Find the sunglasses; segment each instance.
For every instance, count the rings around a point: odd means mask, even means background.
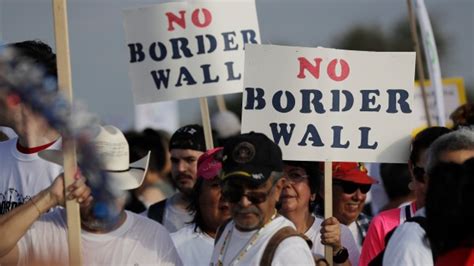
[[[424,183],[425,181],[425,171],[423,167],[419,167],[415,165],[414,164],[412,169],[415,179],[419,182]]]
[[[351,194],[357,191],[358,188],[361,192],[361,193],[365,194],[370,190],[371,186],[371,184],[360,184],[351,182],[343,181],[333,180],[333,184],[341,187],[342,188],[344,193],[347,194]]]
[[[231,203],[238,203],[244,195],[252,204],[258,204],[262,203],[266,201],[268,196],[271,192],[274,186],[273,186],[267,191],[250,191],[246,193],[244,193],[244,188],[240,186],[232,186],[224,185],[222,192],[222,195],[223,199]]]

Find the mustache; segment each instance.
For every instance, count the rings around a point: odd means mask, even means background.
[[[255,206],[251,206],[247,208],[242,208],[239,206],[235,206],[233,210],[234,213],[238,214],[247,215],[245,214],[250,214],[261,215],[261,214],[260,210],[256,207]]]
[[[181,173],[179,174],[175,177],[175,179],[179,179],[184,178],[192,179],[192,176],[188,174]]]

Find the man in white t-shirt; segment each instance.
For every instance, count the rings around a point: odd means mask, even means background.
[[[170,233],[175,232],[183,227],[188,223],[192,221],[193,217],[187,210],[190,200],[191,193],[197,178],[197,163],[198,159],[206,150],[203,128],[198,125],[187,125],[177,130],[171,137],[169,146],[171,157],[171,161],[172,167],[171,171],[173,182],[179,191],[171,197],[150,206],[146,212],[148,217],[164,225]]]
[[[76,181],[71,194],[81,203],[81,244],[82,256],[84,265],[141,265],[146,264],[169,265],[181,265],[180,259],[169,235],[164,227],[142,216],[124,210],[126,195],[125,191],[139,187],[143,181],[148,166],[150,154],[136,162],[129,164],[128,144],[122,132],[113,126],[100,127],[100,132],[94,139],[108,183],[122,193],[114,198],[113,202],[118,210],[107,217],[97,216],[94,210],[94,201],[89,195],[89,188],[84,185],[82,180]],[[37,265],[68,265],[67,232],[67,227],[64,208],[57,208],[52,212],[42,215],[47,210],[59,204],[63,205],[64,200],[63,178],[56,179],[52,185],[38,194],[29,202],[0,218],[0,234],[10,236],[0,241],[0,264]],[[58,164],[62,161],[62,153],[55,151],[44,151],[39,155]]]
[[[429,244],[426,238],[425,230],[416,222],[406,222],[397,227],[388,243],[383,258],[383,265],[433,265],[433,255]],[[461,164],[465,161],[474,157],[474,129],[464,128],[444,135],[438,138],[430,147],[428,151],[428,158],[426,168],[425,180],[429,187],[429,175],[438,163],[442,162],[447,163],[454,163]],[[415,214],[415,216],[425,217],[425,208],[421,208]]]
[[[45,118],[33,111],[31,107],[23,102],[18,91],[22,91],[28,86],[36,90],[47,90],[37,83],[38,78],[45,80],[49,78],[55,81],[56,77],[56,56],[48,45],[39,41],[26,41],[0,46],[0,126],[11,128],[18,136],[0,143],[0,215],[7,213],[16,207],[27,202],[30,198],[49,186],[62,171],[62,167],[45,161],[38,157],[37,152],[48,149],[61,149],[60,136],[57,131],[50,127]],[[27,63],[38,71],[25,71],[24,65]],[[29,75],[34,72],[35,76]]]
[[[260,133],[251,132],[228,139],[224,147],[222,176],[223,182],[222,194],[225,199],[230,202],[232,220],[220,229],[217,237],[217,241],[212,254],[211,265],[297,265],[315,265],[309,246],[301,236],[296,234],[288,237],[279,242],[269,240],[276,235],[280,235],[283,228],[296,232],[294,224],[282,216],[278,215],[275,207],[283,187],[284,182],[281,178],[283,169],[282,154],[280,148],[266,136]],[[273,249],[274,253],[267,251]]]

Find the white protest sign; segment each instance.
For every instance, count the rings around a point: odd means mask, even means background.
[[[135,103],[138,104],[200,97],[241,92],[243,85],[244,44],[260,42],[260,37],[256,13],[255,2],[249,0],[213,2],[180,2],[168,3],[134,9],[124,10],[124,24],[129,63],[129,73],[131,80]]]
[[[452,122],[449,117],[452,112],[458,107],[466,103],[466,96],[463,79],[461,78],[447,78],[443,80],[443,84],[445,117],[445,121],[447,121],[447,126],[451,126]],[[414,128],[418,131],[427,127],[427,120],[423,109],[422,94],[418,82],[415,88],[413,113],[414,111],[416,122],[415,120]],[[425,86],[430,116],[431,116],[431,121],[438,121],[436,105],[435,94],[429,81],[425,81]]]
[[[284,160],[341,161],[385,162],[399,163],[407,161],[409,149],[410,136],[413,126],[413,97],[415,58],[415,53],[409,52],[389,53],[350,51],[321,48],[306,48],[263,45],[246,45],[245,72],[242,119],[242,132],[257,131],[265,134],[282,148]]]

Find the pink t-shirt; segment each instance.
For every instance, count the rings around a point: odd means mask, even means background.
[[[362,247],[361,254],[359,261],[359,266],[365,266],[385,248],[385,238],[386,234],[396,227],[402,223],[408,218],[413,216],[416,211],[415,201],[409,205],[410,207],[410,214],[407,218],[406,211],[406,206],[401,207],[388,210],[382,212],[373,218],[371,222],[366,236]]]

